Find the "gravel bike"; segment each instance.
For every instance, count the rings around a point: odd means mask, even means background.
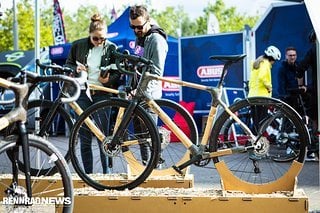
[[[159,157],[159,150],[154,148],[154,139],[157,144],[161,142],[147,112],[138,103],[145,102],[149,107],[169,128],[182,142],[175,147],[185,153],[180,159],[175,159],[173,164],[168,169],[168,173],[185,174],[187,166],[195,163],[200,164],[212,159],[215,165],[224,163],[226,170],[233,176],[247,183],[255,185],[271,183],[280,179],[291,169],[291,164],[279,164],[272,160],[276,149],[266,136],[266,131],[273,121],[281,117],[286,117],[291,123],[297,134],[300,145],[300,151],[296,161],[303,164],[306,146],[310,138],[305,125],[295,110],[285,103],[277,99],[261,97],[246,98],[228,107],[221,99],[223,84],[228,68],[234,63],[241,61],[246,55],[215,56],[209,58],[224,62],[224,67],[221,73],[221,78],[216,87],[206,86],[189,82],[161,77],[153,74],[154,67],[152,61],[137,56],[127,55],[114,51],[118,68],[122,72],[129,75],[131,72],[122,68],[121,64],[123,60],[144,64],[145,68],[140,78],[135,97],[131,100],[125,100],[114,98],[110,100],[94,104],[81,115],[75,124],[70,139],[71,159],[74,167],[82,178],[92,186],[101,190],[115,187],[112,182],[103,182],[99,177],[85,172],[80,153],[81,143],[78,139],[81,131],[85,131],[87,127],[86,119],[94,117],[96,121],[108,119],[103,112],[109,109],[114,109],[117,118],[115,127],[112,131],[104,132],[102,128],[98,130],[100,148],[104,149],[105,155],[113,159],[111,174],[105,178],[112,178],[114,174],[131,174],[125,184],[118,183],[122,189],[134,187],[146,179],[148,175],[140,175],[142,171],[156,170],[157,162],[151,161],[145,164],[145,159],[153,159]],[[144,92],[150,80],[159,80],[206,91],[211,94],[212,100],[207,122],[200,144],[193,143],[177,126],[165,112],[148,96]],[[224,129],[224,125],[230,122],[230,118],[234,120],[244,132],[247,138],[245,143],[235,147],[228,148],[220,137]],[[241,121],[237,115],[243,109],[258,107],[265,107],[273,114],[259,121],[255,131]],[[141,150],[141,146],[150,146],[148,155],[144,156]],[[218,105],[222,107],[223,111],[215,120]],[[140,124],[140,129],[134,128]]]
[[[75,120],[75,115],[79,115],[84,112],[76,102],[68,103],[67,106],[60,100],[65,97],[65,93],[68,89],[62,84],[55,100],[49,100],[41,96],[37,99],[30,100],[28,105],[27,126],[28,132],[32,133],[45,138],[50,141],[54,141],[54,145],[58,148],[68,162],[70,161],[70,153],[68,144],[65,141],[63,137],[57,137],[55,133],[57,129],[63,129],[70,133]],[[172,117],[177,116],[177,114],[189,131],[189,136],[193,141],[197,142],[197,128],[193,118],[188,111],[175,102],[167,99],[160,99],[156,101],[162,109]],[[170,132],[163,127],[163,123],[160,118],[158,121],[158,129],[162,134],[162,154],[159,167],[163,167],[174,157],[180,154],[176,149],[172,149],[170,145]],[[48,64],[50,65],[41,64],[37,59],[36,63],[43,71],[44,75],[59,74],[70,75],[74,71],[67,67],[54,64]],[[131,94],[132,89],[130,86],[126,86],[124,91],[114,89],[97,85],[89,84],[91,93],[100,92],[104,92],[125,98],[129,94]],[[28,78],[29,86],[31,91],[36,91],[42,94],[38,87],[38,85],[45,83],[45,79],[36,78],[32,73],[28,73]],[[75,78],[82,83],[87,79]],[[147,107],[146,103],[141,103],[142,107]],[[92,131],[96,128],[91,123]],[[41,171],[45,175],[48,171]],[[38,172],[37,170],[33,170],[30,172]],[[55,170],[51,170],[53,173]]]

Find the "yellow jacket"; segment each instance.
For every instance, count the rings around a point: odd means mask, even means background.
[[[250,75],[249,86],[249,92],[248,97],[257,96],[262,96],[271,97],[272,86],[271,77],[271,70],[272,66],[271,62],[267,59],[263,59],[260,63],[260,65],[258,69],[254,69],[252,65],[252,70]]]

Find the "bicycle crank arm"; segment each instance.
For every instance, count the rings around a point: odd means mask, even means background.
[[[185,162],[179,166],[177,166],[173,165],[172,168],[180,174],[183,175],[183,174],[182,170],[188,166],[193,164],[198,161],[203,159],[202,156],[203,155],[198,154],[200,155],[196,155],[194,156],[189,160]]]

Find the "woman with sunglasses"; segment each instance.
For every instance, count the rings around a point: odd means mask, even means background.
[[[99,14],[94,14],[91,18],[91,22],[89,28],[89,36],[73,42],[65,65],[72,68],[78,73],[83,71],[87,73],[88,77],[88,83],[92,84],[101,85],[117,89],[119,80],[121,74],[117,70],[112,57],[111,59],[108,48],[114,44],[106,39],[107,31],[107,27]],[[86,109],[94,103],[110,98],[113,95],[107,93],[88,89],[87,85],[82,85],[82,89],[81,94],[77,102],[82,109]],[[85,170],[89,175],[93,170],[92,149],[91,151],[92,135],[90,130],[80,132],[81,140],[81,153]],[[100,153],[103,173],[107,173],[107,159],[100,149]],[[109,130],[109,123],[105,122],[106,132]],[[107,112],[110,116],[110,112]]]

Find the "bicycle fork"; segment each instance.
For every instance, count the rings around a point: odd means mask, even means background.
[[[122,115],[118,115],[117,117],[117,121],[115,125],[113,136],[108,148],[108,150],[111,150],[115,148],[119,143],[120,139],[123,134],[123,130],[125,130],[127,126],[128,126],[132,116],[130,115],[134,114],[134,112],[139,103],[137,100],[133,100],[130,104],[128,108],[123,112],[123,111],[119,112],[117,112],[121,114]],[[119,123],[118,117],[120,116],[121,118],[121,122]]]
[[[15,196],[25,196],[25,193],[22,187],[20,186],[18,177],[19,165],[18,160],[19,162],[19,147],[21,144],[22,148],[22,152],[23,160],[24,164],[22,169],[25,174],[25,179],[26,193],[27,197],[31,198],[32,196],[31,182],[30,167],[30,161],[29,148],[28,137],[25,124],[22,122],[18,122],[19,133],[18,138],[16,142],[16,144],[12,151],[13,152],[7,153],[12,162],[12,172],[13,176],[12,181],[10,188],[6,190],[6,194],[8,195]]]

